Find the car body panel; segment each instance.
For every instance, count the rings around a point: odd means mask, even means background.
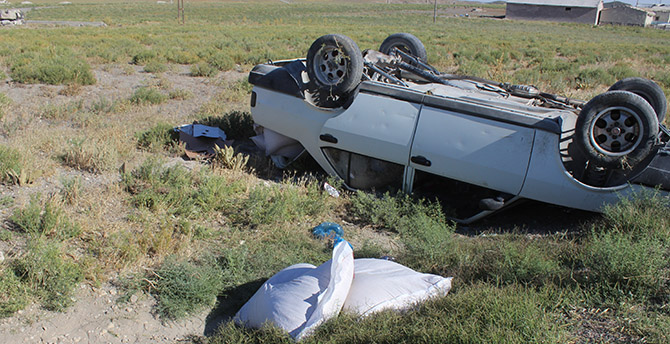
[[[506,123],[425,106],[421,112],[412,149],[411,156],[423,156],[431,162],[431,166],[410,163],[414,168],[446,177],[516,195],[520,192],[524,181],[533,145],[534,129]]]
[[[372,94],[360,93],[350,107],[338,115],[327,120],[319,135],[329,135],[337,140],[337,143],[326,144],[322,142],[322,145],[336,147],[340,149],[403,165],[408,163],[411,144],[421,105],[413,103]]]
[[[614,187],[593,187],[580,182],[571,176],[565,169],[558,150],[559,144],[559,136],[545,132],[537,131],[534,147],[524,186],[519,194],[521,197],[589,211],[602,211],[605,205],[617,203],[622,197],[627,197],[648,188],[639,185],[625,184]]]

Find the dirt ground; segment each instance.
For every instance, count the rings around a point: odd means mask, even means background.
[[[0,319],[0,343],[171,343],[194,336],[201,336],[205,332],[207,311],[178,322],[163,322],[153,313],[155,301],[150,295],[133,296],[129,303],[116,303],[122,291],[107,281],[97,288],[87,284],[81,284],[76,293],[74,305],[64,312],[49,312],[37,305],[32,305],[9,318]],[[46,104],[64,104],[74,101],[92,102],[103,97],[110,100],[119,99],[128,99],[137,88],[156,82],[156,76],[142,71],[142,67],[135,66],[104,65],[95,67],[96,85],[82,87],[80,93],[74,96],[59,94],[65,86],[33,85],[14,84],[10,79],[0,80],[0,91],[12,100],[12,111],[27,117],[35,117]],[[215,78],[191,77],[188,66],[172,66],[170,71],[163,73],[161,77],[175,89],[187,90],[194,95],[190,98],[157,106],[147,116],[160,116],[171,122],[182,124],[203,105],[222,91],[221,82],[245,78],[247,73],[239,71],[222,72]],[[0,186],[0,197],[11,197],[16,205],[25,204],[33,193],[47,194],[57,189],[63,176],[79,176],[85,188],[103,189],[118,182],[119,175],[117,171],[98,174],[82,172],[58,166],[51,176],[40,178],[28,186]],[[5,207],[0,212],[0,223],[5,227],[10,225],[7,220],[13,210]],[[7,256],[17,248],[0,241],[0,254]],[[194,163],[175,158],[175,163],[188,165]],[[7,141],[6,135],[1,135],[0,142]],[[111,282],[115,276],[109,276]]]
[[[154,299],[147,295],[133,296],[129,302],[120,304],[116,302],[120,291],[109,283],[97,288],[82,284],[76,294],[76,303],[64,312],[48,312],[36,305],[32,305],[12,317],[0,321],[0,331],[3,343],[173,343],[190,337],[203,335],[205,329],[207,312],[176,322],[162,322],[153,313]]]

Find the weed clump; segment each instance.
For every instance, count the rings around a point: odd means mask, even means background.
[[[82,184],[81,179],[75,177],[70,178],[65,178],[61,179],[62,186],[60,190],[60,194],[64,202],[68,205],[72,205],[76,203],[82,193]]]
[[[10,316],[17,311],[25,308],[28,303],[29,299],[25,285],[22,284],[20,280],[11,269],[6,268],[0,265],[0,318]]]
[[[351,198],[352,204],[352,211],[362,222],[370,224],[380,229],[385,229],[400,233],[411,228],[413,223],[420,223],[426,218],[433,219],[437,222],[442,223],[446,228],[447,224],[446,218],[442,211],[440,204],[436,202],[431,202],[424,200],[414,200],[411,196],[404,194],[392,195],[388,192],[378,197],[374,194],[361,191],[357,191],[355,196]]]
[[[137,134],[137,144],[138,148],[154,152],[164,149],[170,149],[176,146],[179,135],[174,129],[173,126],[167,123],[160,123],[146,131]]]
[[[218,167],[226,169],[230,169],[234,171],[239,171],[243,170],[246,166],[250,156],[239,153],[235,154],[235,149],[230,146],[225,146],[222,148],[216,146],[214,147],[215,155],[212,160],[212,166]]]
[[[146,49],[139,52],[132,57],[132,64],[139,65],[143,65],[156,60],[158,57],[157,51],[151,50]]]
[[[252,189],[249,193],[248,198],[242,200],[238,208],[238,212],[231,215],[234,221],[238,223],[254,226],[266,224],[289,222],[305,216],[316,216],[321,214],[326,211],[328,197],[327,193],[321,192],[320,185],[317,181],[302,180],[295,184],[291,183],[273,185],[269,187],[267,186],[258,186]]]
[[[157,160],[148,160],[133,172],[122,175],[125,189],[132,195],[132,201],[135,206],[157,212],[166,212],[170,214],[188,217],[194,216],[200,212],[210,212],[233,206],[231,200],[243,190],[241,183],[229,180],[223,176],[214,175],[206,169],[199,171],[188,171],[184,168],[179,166],[165,167]]]
[[[81,233],[81,229],[77,224],[70,221],[62,208],[52,198],[44,202],[38,196],[34,196],[26,207],[17,209],[9,219],[26,233],[35,238],[42,237],[52,238],[60,241],[76,237]]]
[[[69,144],[64,153],[60,157],[65,165],[76,169],[93,173],[99,173],[103,171],[108,170],[112,167],[118,158],[118,153],[112,145],[100,140],[89,140],[82,138],[69,140]]]
[[[670,218],[667,214],[667,207],[670,203],[667,198],[654,193],[640,196],[629,200],[622,200],[618,205],[606,207],[604,214],[605,220],[592,227],[585,243],[582,257],[585,268],[583,283],[600,297],[620,299],[632,296],[639,300],[647,300],[667,303],[670,297]]]
[[[151,272],[147,278],[149,291],[155,296],[158,302],[158,312],[162,317],[170,319],[177,319],[207,307],[212,307],[216,302],[217,297],[223,288],[223,272],[214,259],[207,258],[196,261],[180,260],[173,256],[169,256],[159,268]]]
[[[218,127],[226,133],[226,138],[235,140],[246,139],[255,135],[256,135],[253,126],[254,122],[250,112],[232,111],[220,116],[211,116],[198,120],[197,122],[204,125]]]
[[[169,98],[175,100],[184,100],[189,99],[193,97],[193,93],[189,91],[181,89],[177,89],[177,90],[170,91],[168,95]]]
[[[65,258],[63,250],[57,242],[41,239],[30,240],[26,254],[12,262],[14,272],[25,286],[40,299],[44,307],[49,310],[62,311],[74,302],[72,298],[75,288],[84,277],[78,265],[74,262]]]
[[[218,69],[217,69],[208,63],[201,62],[191,66],[191,75],[195,77],[212,77],[216,75],[218,71]]]
[[[143,105],[144,104],[158,104],[163,103],[168,97],[155,88],[151,87],[139,87],[130,98],[131,103]]]
[[[31,182],[32,178],[24,165],[24,160],[22,154],[18,151],[4,145],[0,145],[0,181],[5,184],[14,185],[23,185]]]
[[[228,55],[222,52],[218,52],[209,57],[207,62],[212,66],[217,69],[221,71],[226,71],[231,69],[235,67],[235,63],[233,59]]]
[[[384,229],[399,233],[405,247],[402,258],[404,263],[416,268],[435,272],[440,267],[447,266],[452,259],[451,248],[453,243],[452,236],[456,226],[447,221],[439,203],[412,199],[409,195],[401,194],[394,196],[387,192],[379,198],[373,194],[358,191],[352,199],[352,212],[364,223],[368,223],[380,229]]]
[[[77,84],[82,85],[91,85],[97,83],[88,63],[83,59],[77,56],[69,50],[65,48],[50,48],[50,49],[35,51],[29,51],[15,56],[10,60],[11,69],[10,73],[13,80],[20,83],[41,83],[55,85]]]
[[[144,66],[144,71],[148,73],[162,73],[166,71],[167,71],[167,66],[164,64],[154,60],[153,60],[149,62]]]

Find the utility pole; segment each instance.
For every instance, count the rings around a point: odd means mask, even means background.
[[[178,7],[177,20],[183,25],[185,21],[184,14],[184,0],[177,0]]]
[[[437,7],[437,0],[434,0],[434,14],[433,23],[436,23]]]

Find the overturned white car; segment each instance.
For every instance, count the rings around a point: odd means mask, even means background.
[[[670,189],[670,150],[666,146],[670,136],[662,124],[667,108],[667,100],[661,88],[649,79],[629,78],[615,83],[609,91],[584,102],[542,92],[533,86],[504,84],[480,78],[440,73],[425,62],[426,54],[423,44],[411,34],[400,33],[387,37],[378,51],[368,50],[361,52],[355,42],[343,35],[328,35],[318,38],[309,49],[306,59],[287,60],[257,65],[250,73],[249,80],[254,86],[251,98],[251,111],[255,122],[264,128],[267,154],[276,155],[275,161],[289,161],[303,148],[330,174],[339,176],[349,188],[368,189],[397,188],[408,192],[421,191],[447,198],[455,194],[459,200],[457,207],[464,208],[463,222],[471,222],[524,198],[591,211],[600,211],[604,206],[646,188]]]

